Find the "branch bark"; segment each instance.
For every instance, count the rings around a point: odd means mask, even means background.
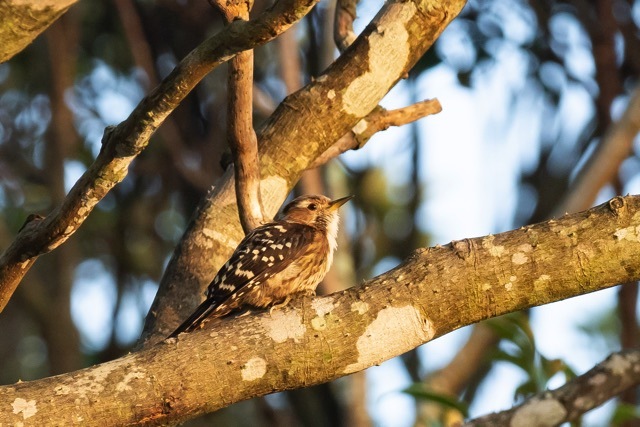
[[[382,98],[412,67],[465,5],[464,0],[442,2],[434,0],[388,1],[350,48],[319,77],[304,88],[289,96],[281,103],[259,134],[261,174],[261,194],[265,216],[273,215],[303,171],[318,157],[374,109]],[[232,174],[226,173],[211,194],[201,203],[168,265],[146,322],[141,345],[155,342],[163,338],[191,313],[200,301],[198,297],[209,283],[217,270],[227,259],[240,240],[242,234],[236,219],[238,215],[233,192],[234,186]]]
[[[293,307],[210,323],[206,329],[181,336],[110,362],[65,375],[0,387],[0,407],[13,409],[0,411],[0,423],[10,425],[26,421],[34,425],[68,425],[82,420],[84,425],[104,425],[105,421],[121,425],[155,425],[179,422],[253,397],[328,381],[365,369],[461,327],[484,319],[602,289],[617,283],[640,279],[640,196],[619,197],[590,210],[499,234],[459,241],[418,251],[397,268],[350,289],[320,298],[301,298]]]
[[[528,399],[524,403],[509,410],[481,417],[464,424],[468,427],[478,427],[502,425],[515,426],[523,425],[541,427],[551,427],[578,420],[584,413],[600,405],[624,391],[640,384],[640,350],[629,350],[613,354],[592,369],[555,390],[547,391]]]
[[[0,258],[0,311],[3,310],[22,278],[40,255],[50,251],[66,241],[79,227],[100,200],[118,183],[126,177],[128,165],[148,144],[149,138],[201,79],[215,67],[228,60],[239,52],[264,44],[284,31],[310,11],[318,0],[280,0],[252,21],[235,21],[189,53],[164,81],[141,101],[128,118],[116,127],[110,127],[105,130],[102,142],[102,150],[94,162],[73,187],[62,204],[41,221],[24,228]]]
[[[326,163],[330,160],[349,150],[355,150],[361,148],[377,133],[385,130],[392,126],[400,126],[414,122],[424,117],[442,112],[442,107],[440,103],[437,99],[431,99],[418,102],[409,106],[393,110],[387,110],[382,107],[376,108],[368,115],[357,123],[351,131],[346,134],[313,161],[309,168],[316,168]]]
[[[3,0],[0,4],[0,41],[0,63],[5,62],[24,49],[40,34],[68,10],[77,0],[41,0],[32,2],[21,0]]]
[[[229,63],[228,79],[227,140],[232,154],[234,167],[235,190],[240,222],[245,234],[269,220],[263,214],[260,192],[260,172],[258,156],[258,142],[253,126],[252,110],[253,98],[253,63],[254,59],[253,50],[247,50],[237,54]],[[224,0],[210,0],[210,2],[219,8],[228,24],[236,20],[248,21],[253,2],[228,2]]]
[[[249,50],[240,53],[230,61],[228,92],[229,99],[227,132],[229,145],[233,156],[236,197],[238,205],[240,222],[245,234],[257,227],[268,220],[262,213],[262,203],[260,193],[260,172],[258,156],[258,141],[253,127],[252,114],[253,52]]]

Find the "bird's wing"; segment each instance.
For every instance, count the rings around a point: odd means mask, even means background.
[[[271,223],[256,228],[245,237],[229,260],[222,267],[209,285],[207,295],[210,298],[225,300],[234,293],[250,285],[255,286],[282,270],[293,260],[300,256],[306,246],[310,244],[313,238],[313,228],[304,224],[289,222],[291,223]]]
[[[232,299],[236,299],[287,267],[291,261],[297,259],[312,241],[314,236],[314,229],[307,225],[291,222],[268,223],[255,229],[246,236],[238,246],[232,256],[221,268],[209,286],[207,292],[207,298],[182,325],[173,332],[170,337],[196,329],[208,317],[217,310],[221,316],[228,313],[229,309],[224,307],[224,303]]]

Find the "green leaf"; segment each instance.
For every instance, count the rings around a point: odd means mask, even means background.
[[[448,395],[434,391],[419,383],[415,383],[410,386],[402,391],[402,392],[410,395],[417,399],[431,401],[456,410],[459,411],[466,419],[468,416],[468,404]]]
[[[515,391],[515,395],[516,399],[521,398],[526,398],[538,392],[538,388],[533,380],[527,380],[517,387]]]
[[[616,408],[612,417],[611,422],[611,426],[616,426],[628,421],[640,419],[640,414],[637,407],[635,405],[624,403],[620,403]]]

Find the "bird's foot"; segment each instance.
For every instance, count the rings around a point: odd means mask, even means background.
[[[283,302],[276,304],[272,306],[271,307],[269,311],[271,316],[273,314],[273,310],[275,309],[279,309],[285,306],[291,301],[291,297],[289,296],[287,296],[285,300]]]
[[[300,292],[300,294],[305,296],[306,297],[310,297],[312,298],[316,296],[316,289],[305,289],[304,291]]]

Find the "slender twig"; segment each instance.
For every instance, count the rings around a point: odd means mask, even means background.
[[[229,64],[228,79],[227,140],[233,157],[236,197],[240,222],[246,234],[261,224],[268,220],[263,214],[260,190],[260,175],[257,137],[253,127],[253,62],[254,58],[253,50],[247,50],[240,53],[230,60]],[[210,3],[220,10],[228,23],[238,20],[247,21],[254,2],[230,2],[223,0],[210,0]]]
[[[618,315],[620,323],[620,342],[622,349],[629,349],[638,348],[638,330],[637,318],[638,282],[623,283],[618,289],[617,300]],[[637,388],[630,388],[621,394],[620,401],[629,404],[634,405],[637,400],[638,392]],[[628,426],[632,424],[623,424],[622,427]]]
[[[322,165],[341,154],[347,151],[362,148],[369,140],[375,134],[392,126],[401,126],[415,121],[426,116],[439,113],[442,109],[441,105],[437,99],[431,99],[422,101],[409,106],[394,110],[386,110],[382,107],[378,107],[372,111],[369,115],[360,121],[350,132],[346,134],[316,159],[308,168],[314,168]]]
[[[595,78],[598,85],[598,95],[596,101],[596,109],[598,121],[598,128],[603,132],[610,127],[612,122],[610,113],[612,104],[616,96],[623,93],[623,87],[617,63],[617,55],[616,39],[620,34],[620,28],[614,13],[614,0],[595,0],[594,4],[595,14],[588,8],[584,15],[589,16],[581,20],[590,36],[593,47],[593,54],[595,65]],[[584,2],[581,6],[590,2]]]

